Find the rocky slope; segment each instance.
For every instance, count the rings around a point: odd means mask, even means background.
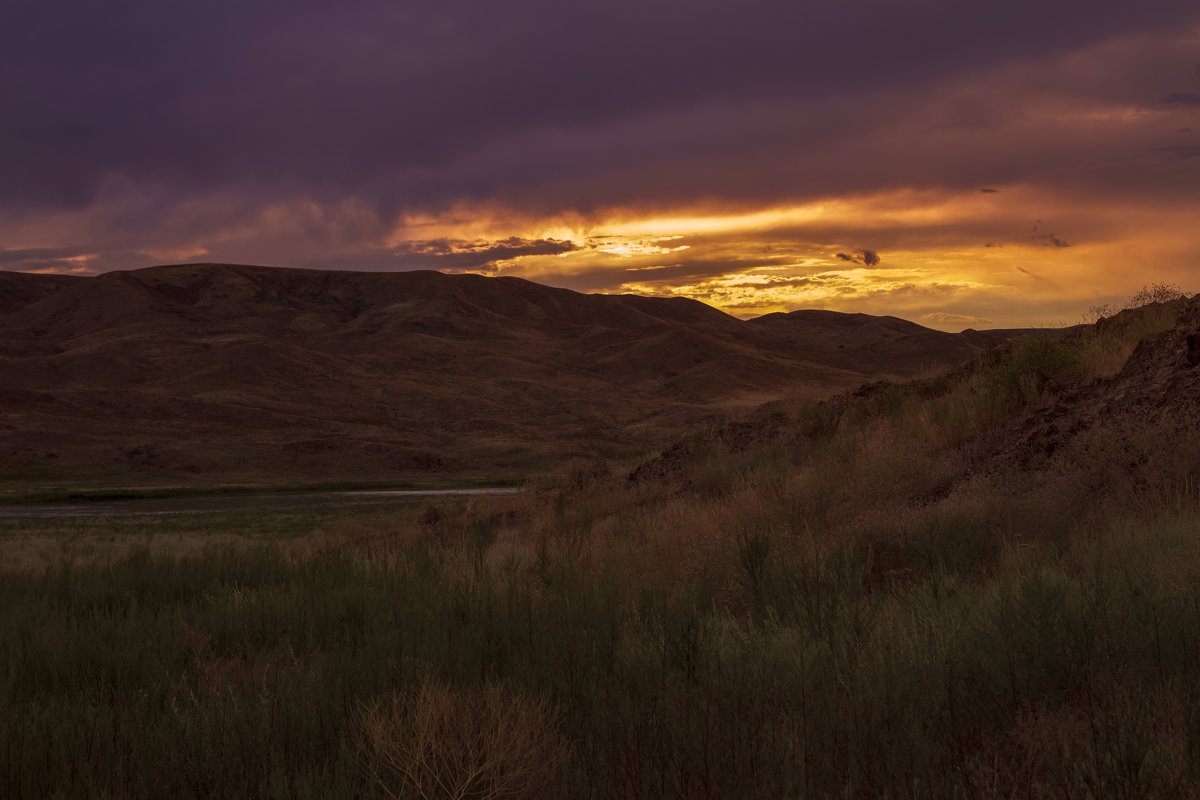
[[[1175,324],[1167,330],[1142,340],[1137,346],[1116,375],[1066,391],[1047,407],[1038,409],[1025,418],[1020,425],[1019,441],[1011,448],[1026,462],[1039,461],[1088,438],[1089,434],[1102,430],[1130,436],[1145,436],[1152,432],[1185,435],[1188,431],[1200,431],[1200,294],[1187,301],[1175,302],[1179,309]],[[1111,318],[1097,323],[1095,335],[1104,335],[1106,328],[1126,323],[1120,318]]]

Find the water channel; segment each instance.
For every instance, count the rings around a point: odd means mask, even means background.
[[[307,506],[351,503],[429,500],[443,498],[517,494],[521,488],[481,488],[428,490],[380,490],[224,495],[165,498],[148,498],[72,503],[68,502],[31,505],[0,506],[0,520],[17,519],[72,518],[117,515],[152,514],[189,514],[241,510],[283,509]]]

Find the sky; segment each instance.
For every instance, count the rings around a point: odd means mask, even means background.
[[[217,262],[374,271],[424,269],[515,276],[576,290],[693,297],[741,317],[810,307],[899,316],[941,329],[1073,325],[1094,305],[1120,303],[1143,286],[1161,282],[1200,292],[1200,5],[1193,0],[952,0],[574,0],[215,0],[188,4],[146,0],[7,0],[0,8],[0,269],[88,274],[168,263]]]

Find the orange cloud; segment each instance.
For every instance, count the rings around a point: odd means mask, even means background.
[[[526,237],[560,236],[574,247],[554,254],[527,253],[496,264],[497,272],[582,290],[690,297],[742,316],[812,307],[905,316],[945,330],[980,324],[1050,326],[1077,322],[1090,305],[1124,298],[1143,284],[1165,279],[1188,287],[1191,266],[1200,252],[1187,220],[1200,210],[1200,202],[1132,207],[1020,185],[1002,185],[994,192],[903,191],[862,197],[848,196],[802,205],[720,211],[711,208],[639,215],[635,209],[620,209],[578,220],[512,218],[517,234],[493,211],[487,222],[494,231]],[[479,231],[477,219],[466,230]]]

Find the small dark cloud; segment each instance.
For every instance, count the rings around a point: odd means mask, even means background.
[[[843,261],[869,266],[874,266],[879,264],[881,260],[878,252],[873,250],[860,248],[853,254],[841,253],[843,252],[836,253],[836,257]]]
[[[1034,242],[1047,247],[1064,248],[1071,247],[1070,243],[1058,237],[1053,232],[1041,233],[1041,227],[1046,224],[1041,220],[1037,220],[1030,235],[1030,239]]]
[[[1170,104],[1182,104],[1187,105],[1200,106],[1200,93],[1190,92],[1178,92],[1167,95],[1164,99],[1164,102]]]
[[[991,248],[999,248],[1004,246],[998,243],[992,242],[987,242],[984,247]]]
[[[978,189],[982,193],[988,194],[995,193],[999,193],[998,189],[987,187]]]
[[[395,248],[397,254],[413,254],[431,256],[434,265],[441,264],[450,269],[477,269],[493,267],[497,262],[525,256],[554,255],[581,250],[579,246],[569,240],[545,239],[529,240],[515,236],[493,241],[476,241],[454,240],[442,238],[430,240],[405,242]]]

